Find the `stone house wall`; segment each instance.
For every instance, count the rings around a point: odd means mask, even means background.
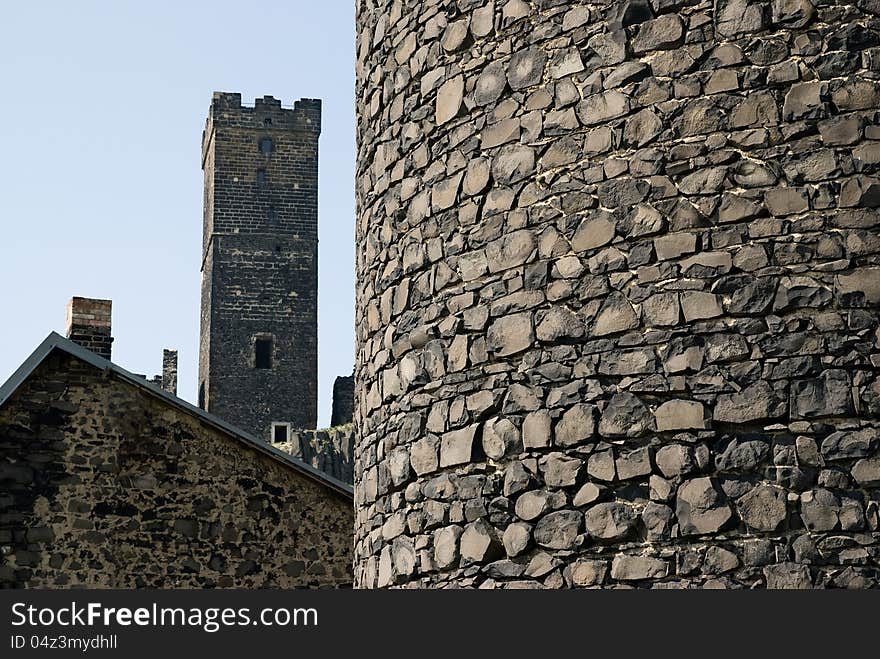
[[[877,325],[880,302],[880,4],[873,0],[653,0],[573,2],[562,0],[359,0],[357,20],[358,151],[355,584],[360,586],[551,587],[877,587],[880,582],[880,332]]]
[[[56,349],[43,361],[0,410],[0,587],[251,588],[342,587],[351,586],[351,498],[301,473],[285,461],[255,449],[142,388]]]

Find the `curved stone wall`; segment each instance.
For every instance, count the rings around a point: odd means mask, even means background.
[[[399,585],[477,587],[876,587],[880,581],[880,453],[880,333],[880,179],[880,1],[654,0],[574,3],[561,0],[361,0],[358,4],[358,308],[355,580],[360,587]]]

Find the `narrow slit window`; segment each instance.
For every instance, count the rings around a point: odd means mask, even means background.
[[[266,154],[270,154],[273,150],[273,141],[269,138],[262,138],[259,143],[259,149],[261,153]]]
[[[267,183],[267,177],[265,169],[258,169],[256,173],[256,180],[259,187],[265,187]]]
[[[271,338],[258,338],[255,342],[255,368],[260,369],[272,369],[272,358],[273,342]]]

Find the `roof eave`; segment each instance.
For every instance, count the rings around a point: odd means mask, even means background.
[[[53,331],[0,388],[0,407],[2,407],[43,361],[56,349],[61,350],[103,371],[108,371],[123,380],[196,417],[203,422],[241,441],[247,445],[281,462],[349,499],[353,498],[353,487],[282,451],[246,432],[170,393],[140,376],[133,374],[77,344]]]

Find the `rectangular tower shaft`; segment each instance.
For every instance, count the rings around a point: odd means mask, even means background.
[[[270,96],[256,100],[254,108],[242,107],[240,94],[214,93],[203,136],[202,159],[205,180],[199,380],[199,406],[240,428],[271,442],[274,427],[315,428],[317,413],[317,264],[318,142],[321,125],[321,100],[302,99],[290,110]]]

